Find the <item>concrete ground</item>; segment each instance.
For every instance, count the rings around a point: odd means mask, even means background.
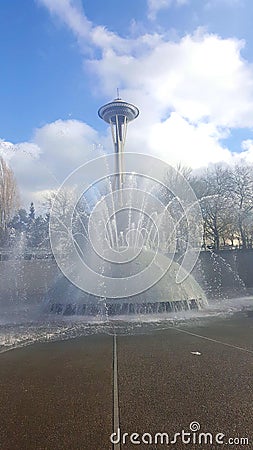
[[[119,415],[121,433],[129,433],[118,448],[129,450],[135,448],[144,449],[196,449],[227,448],[228,438],[236,439],[249,438],[249,444],[228,445],[231,449],[250,449],[253,445],[252,427],[253,421],[253,319],[244,317],[235,319],[213,320],[201,327],[186,326],[131,336],[117,336]],[[105,450],[113,448],[110,439],[113,428],[113,386],[113,336],[101,335],[80,338],[62,342],[35,345],[1,354],[0,377],[0,450]],[[175,432],[188,432],[191,422],[197,422],[203,432],[212,433],[214,439],[217,433],[224,433],[224,444],[211,445],[183,444],[178,437],[175,445],[153,445],[146,443],[137,444],[131,443],[129,434],[136,433],[135,439],[148,439],[163,431],[172,439]]]

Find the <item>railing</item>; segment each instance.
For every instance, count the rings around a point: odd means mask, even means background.
[[[10,249],[6,248],[0,248],[0,261],[15,260],[19,259],[32,260],[42,259],[49,260],[54,260],[54,256],[50,249],[44,249],[28,248],[21,252],[17,251],[17,249],[11,248]],[[220,246],[219,252],[233,251],[246,252],[252,252],[253,250],[252,248],[243,249],[242,247]],[[202,248],[200,253],[210,252],[212,249],[215,253],[215,250],[211,248],[212,247],[208,245],[206,249]],[[179,251],[175,253],[178,255],[182,255],[183,254]],[[167,254],[168,258],[170,256],[173,258],[174,255]]]
[[[44,259],[48,259],[53,260],[54,258],[53,254],[52,254],[51,250],[47,249],[38,249],[28,248],[23,251],[19,253],[20,252],[15,249],[10,249],[0,248],[0,261],[14,260],[21,259],[29,260]]]

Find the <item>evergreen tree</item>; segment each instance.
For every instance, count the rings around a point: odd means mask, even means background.
[[[34,220],[35,218],[35,209],[34,204],[35,203],[31,202],[29,212],[29,219]]]

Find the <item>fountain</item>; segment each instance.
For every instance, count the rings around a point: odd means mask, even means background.
[[[111,126],[114,149],[113,155],[105,155],[90,162],[75,171],[62,185],[52,208],[50,223],[50,233],[52,249],[57,263],[62,273],[48,292],[46,302],[48,312],[63,315],[94,315],[111,316],[120,315],[165,313],[204,308],[207,303],[204,291],[190,273],[197,260],[202,237],[201,212],[197,199],[184,177],[171,167],[156,158],[142,154],[124,153],[127,125],[139,115],[139,110],[133,105],[118,98],[98,109],[99,116]],[[64,216],[59,215],[61,192],[69,193],[71,206]],[[176,262],[179,252],[183,259],[181,265]]]
[[[64,339],[96,333],[118,332],[131,333],[162,327],[187,320],[201,320],[207,316],[226,315],[252,306],[249,297],[245,298],[246,290],[252,286],[251,268],[253,255],[231,252],[220,257],[200,250],[202,242],[202,218],[199,204],[194,193],[182,174],[171,167],[163,161],[149,155],[124,152],[127,123],[138,116],[139,110],[133,105],[118,99],[100,108],[99,115],[111,124],[114,147],[114,154],[104,154],[80,167],[67,178],[60,188],[52,209],[50,221],[50,235],[53,254],[38,256],[27,254],[25,236],[21,234],[20,239],[6,257],[0,254],[0,352],[32,343]],[[231,299],[233,293],[241,298]],[[229,296],[228,300],[220,301]]]

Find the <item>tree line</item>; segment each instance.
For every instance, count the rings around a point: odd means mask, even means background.
[[[23,238],[25,247],[42,248],[49,248],[49,213],[47,212],[43,215],[36,215],[35,207],[32,201],[28,212],[23,208],[20,208],[20,197],[15,177],[11,169],[2,157],[0,157],[0,247],[10,248],[20,241],[21,237]]]
[[[203,219],[203,248],[211,247],[218,251],[222,247],[252,248],[253,242],[253,166],[245,163],[241,163],[231,166],[226,166],[217,165],[206,170],[201,176],[195,177],[190,177],[190,182],[195,192],[200,203]]]
[[[217,165],[208,168],[199,175],[193,175],[192,171],[182,167],[178,168],[192,186],[200,205],[203,218],[203,240],[202,245],[203,249],[241,248],[245,249],[253,247],[253,166],[242,162],[233,166]],[[17,186],[13,172],[1,156],[0,159],[0,247],[11,247],[22,235],[28,247],[47,249],[50,247],[49,240],[49,229],[50,207],[53,197],[47,200],[48,208],[44,214],[36,214],[34,203],[31,202],[29,211],[19,207],[20,203]],[[68,206],[68,194],[58,201],[62,215]]]

